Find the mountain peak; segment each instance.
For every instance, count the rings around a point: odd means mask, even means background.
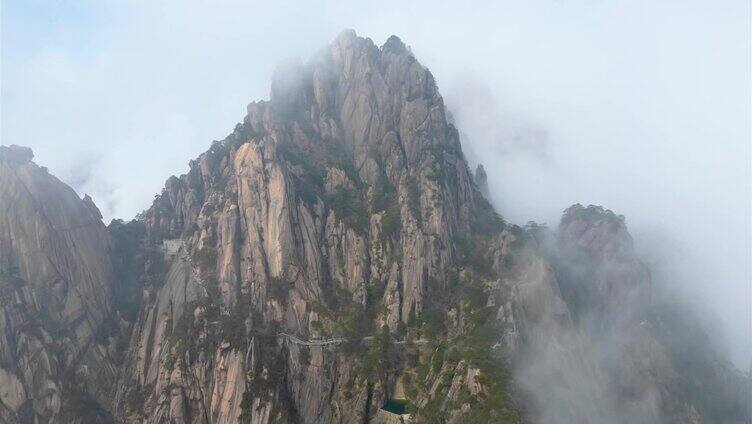
[[[13,145],[0,147],[0,317],[0,409],[0,422],[106,422],[116,376],[108,351],[108,327],[104,324],[110,317],[111,262],[108,254],[109,240],[99,212],[89,196],[81,200],[74,190],[32,162],[33,154],[30,148]],[[79,421],[63,418],[79,412],[70,400],[74,385],[83,388],[76,392],[77,399],[85,399],[91,411],[87,419]]]
[[[603,256],[613,254],[631,254],[633,250],[633,242],[626,225],[624,215],[618,215],[612,211],[601,206],[591,205],[585,207],[580,204],[575,204],[565,210],[558,229],[558,233],[561,240],[578,245],[594,256]]]
[[[355,30],[353,29],[344,29],[335,39],[337,42],[342,41],[350,41],[359,38]]]
[[[0,160],[5,160],[14,163],[19,164],[23,164],[31,162],[34,157],[33,152],[31,148],[17,145],[14,144],[9,146],[0,146]]]
[[[403,54],[408,53],[408,49],[401,39],[395,35],[391,35],[387,40],[382,47],[382,51],[386,53]]]

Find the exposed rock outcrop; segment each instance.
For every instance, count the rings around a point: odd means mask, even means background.
[[[488,178],[485,169],[482,164],[478,164],[475,171],[474,180],[476,185],[483,196],[490,200],[490,195],[488,183]]]
[[[0,159],[9,163],[13,163],[18,165],[22,165],[31,162],[34,156],[33,152],[30,148],[16,145],[12,145],[8,146],[0,146]]]
[[[110,330],[106,324],[110,318],[109,291],[112,269],[107,254],[109,247],[106,231],[98,212],[91,201],[82,201],[75,192],[32,162],[33,155],[31,149],[13,146],[0,148],[0,422],[75,422],[86,417],[105,420],[109,413],[117,372],[110,359]]]

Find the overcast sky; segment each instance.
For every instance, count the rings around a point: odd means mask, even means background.
[[[455,8],[438,1],[321,2],[201,0],[133,1],[93,0],[68,1],[2,0],[2,94],[0,128],[2,143],[32,146],[38,161],[80,192],[92,195],[106,218],[130,218],[147,207],[168,176],[186,171],[188,162],[231,131],[252,99],[267,99],[274,65],[291,57],[305,59],[347,27],[382,44],[391,33],[400,36],[434,75],[462,134],[466,154],[473,167],[481,157],[490,178],[493,201],[504,216],[520,224],[532,220],[555,225],[562,210],[574,202],[600,204],[626,216],[637,244],[653,267],[656,279],[673,280],[678,293],[706,306],[720,319],[737,363],[746,368],[752,359],[752,247],[750,61],[750,6],[748,1],[563,0],[476,3],[465,1]]]

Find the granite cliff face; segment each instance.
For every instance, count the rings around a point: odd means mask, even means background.
[[[245,118],[230,135],[190,163],[188,174],[169,178],[151,207],[132,222],[113,221],[106,232],[95,206],[31,163],[31,152],[17,147],[0,149],[0,292],[4,300],[0,324],[0,421],[161,423],[378,422],[386,416],[379,409],[405,403],[415,422],[502,422],[744,422],[749,419],[750,378],[737,374],[702,342],[703,332],[686,323],[688,315],[654,301],[649,272],[636,256],[623,218],[599,207],[571,206],[555,231],[535,225],[520,227],[502,221],[485,199],[489,190],[482,166],[472,175],[433,78],[396,36],[380,47],[348,30],[306,63],[290,63],[274,72],[270,101],[249,104]],[[31,366],[40,357],[47,366]]]
[[[112,268],[107,254],[109,246],[107,232],[96,207],[88,196],[82,200],[68,187],[32,162],[33,155],[30,149],[16,146],[1,147],[0,152],[0,422],[91,422],[95,420],[106,420],[118,373],[112,362],[109,296]]]
[[[168,180],[164,191],[143,217],[152,243],[180,238],[185,244],[171,261],[164,285],[152,287],[132,339],[127,371],[121,381],[120,397],[144,400],[120,412],[127,417],[144,406],[150,423],[171,419],[192,422],[234,422],[239,415],[252,422],[283,421],[322,422],[355,422],[372,418],[394,391],[398,379],[411,378],[422,357],[425,362],[443,339],[448,327],[463,338],[463,307],[448,295],[462,292],[461,281],[470,279],[480,291],[484,283],[470,258],[474,244],[491,241],[483,231],[500,232],[504,225],[479,194],[462,155],[456,129],[446,122],[444,105],[431,74],[417,62],[398,38],[392,36],[382,48],[347,31],[305,65],[294,64],[276,71],[270,101],[250,104],[244,122],[227,138],[192,163],[189,174]],[[428,383],[438,398],[476,384],[468,379],[478,369],[456,361],[449,370],[436,369],[405,388],[422,391]],[[402,346],[395,343],[425,336],[426,330],[417,329],[430,311],[435,338],[430,347]],[[348,339],[346,344],[309,347],[286,338],[283,333],[302,340]],[[514,413],[503,401],[490,412],[497,416]],[[439,382],[441,375],[457,374],[450,387]],[[424,393],[411,400],[424,407],[430,398]],[[454,323],[443,322],[447,308],[453,308]],[[405,367],[403,356],[410,356],[413,365]],[[473,326],[485,324],[485,316]]]

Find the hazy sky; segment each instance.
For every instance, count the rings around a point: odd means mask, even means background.
[[[752,224],[750,19],[750,1],[562,0],[447,4],[439,1],[317,2],[199,0],[135,1],[95,0],[66,1],[2,0],[2,93],[0,131],[2,144],[21,144],[34,148],[36,160],[79,191],[93,196],[106,218],[129,218],[147,207],[168,176],[187,170],[187,161],[207,149],[212,140],[223,138],[243,118],[245,105],[251,100],[268,98],[271,73],[278,62],[295,57],[305,59],[347,27],[381,44],[391,34],[398,34],[433,73],[462,134],[466,153],[473,166],[481,158],[488,172],[495,205],[507,218],[522,224],[531,219],[555,225],[562,210],[574,202],[600,204],[625,215],[637,243],[652,264],[657,279],[673,281],[678,293],[707,306],[721,319],[736,362],[747,367],[752,357]]]

